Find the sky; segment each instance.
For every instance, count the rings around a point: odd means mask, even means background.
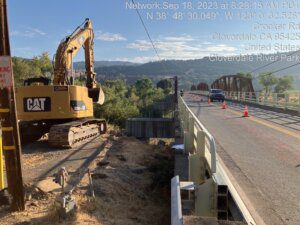
[[[29,58],[39,55],[44,51],[49,52],[50,56],[54,55],[60,41],[71,32],[87,18],[92,19],[95,35],[95,60],[108,60],[113,61],[117,60],[141,63],[158,60],[157,56],[154,51],[135,9],[131,8],[131,0],[53,0],[49,1],[43,0],[8,0],[9,21],[12,55]],[[250,20],[238,18],[231,20],[224,19],[224,10],[219,8],[215,9],[202,9],[206,6],[198,5],[200,1],[181,1],[175,0],[171,1],[157,0],[135,0],[135,3],[144,4],[148,2],[150,9],[139,9],[143,19],[161,59],[195,59],[211,55],[217,55],[224,56],[242,54],[250,54],[260,52],[260,50],[244,50],[249,41],[223,40],[214,37],[215,33],[230,34],[256,33],[277,32],[273,30],[253,29],[256,22],[273,23],[282,23],[285,19],[260,20],[256,18]],[[210,18],[203,20],[198,19],[206,13],[211,12],[219,14],[214,20]],[[270,6],[258,10],[254,9],[250,11],[266,13],[271,11]],[[74,61],[80,61],[84,59],[83,51],[79,52]],[[245,9],[230,9],[234,13],[245,13]],[[275,43],[274,40],[261,40],[260,43]],[[281,43],[296,43],[296,40],[285,40]],[[193,9],[188,8],[188,2],[192,2]],[[225,1],[214,1],[219,4]],[[271,49],[264,52],[275,52]],[[283,32],[290,32],[285,28]],[[158,6],[167,8],[154,8]],[[191,19],[193,14],[195,18]]]

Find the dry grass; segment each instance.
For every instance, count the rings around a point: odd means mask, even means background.
[[[163,160],[169,160],[170,154],[167,146],[157,146],[157,141],[152,140],[150,146],[147,142],[140,141],[134,138],[122,136],[119,130],[114,128],[109,128],[109,135],[105,135],[106,147],[97,157],[90,168],[93,175],[93,184],[96,198],[92,199],[88,194],[89,189],[87,176],[84,177],[74,193],[78,207],[76,214],[72,217],[65,220],[60,219],[53,205],[56,196],[53,194],[47,194],[41,198],[34,194],[31,200],[27,201],[27,208],[25,212],[15,213],[10,213],[4,208],[0,208],[0,215],[1,225],[10,224],[87,224],[112,225],[131,225],[144,224],[162,225],[170,223],[169,207],[169,188],[166,184],[160,185],[156,180],[167,174],[166,171],[161,171],[153,170],[153,168],[160,168],[163,170],[172,170],[172,167],[160,167],[164,162]],[[26,159],[24,163],[31,163],[31,161]]]
[[[152,146],[148,145],[133,138],[121,137],[116,141],[107,153],[106,157],[101,160],[108,160],[109,164],[103,167],[96,167],[94,174],[100,173],[107,175],[107,178],[94,180],[95,193],[96,197],[95,202],[92,204],[86,200],[81,201],[81,205],[82,211],[89,215],[100,224],[110,225],[137,224],[169,224],[169,204],[168,200],[169,196],[166,190],[167,187],[159,187],[153,188],[154,174],[149,169],[153,163],[157,160],[156,154],[169,154],[166,152],[162,152],[163,147],[159,150]]]

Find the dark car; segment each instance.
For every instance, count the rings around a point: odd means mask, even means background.
[[[225,96],[222,90],[220,89],[211,89],[209,93],[209,97],[212,102],[215,100],[222,101],[226,100],[225,99]]]

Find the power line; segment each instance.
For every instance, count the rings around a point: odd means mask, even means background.
[[[290,68],[295,66],[300,65],[300,63],[296,63],[296,64],[291,65],[277,70],[272,72],[272,73],[276,73]]]
[[[143,26],[146,33],[148,37],[155,52],[159,60],[160,62],[161,60],[161,59],[156,48],[148,30],[143,20],[139,11],[137,7],[135,7],[135,9]],[[134,5],[136,5],[134,1],[135,0],[131,0]]]
[[[153,48],[155,52],[157,57],[158,57],[159,61],[163,67],[163,71],[164,69],[166,73],[168,71],[166,66],[164,62],[163,62],[151,37],[149,31],[146,26],[142,17],[138,9],[138,7],[135,7],[135,9],[143,26],[145,31],[147,35],[149,40],[150,40],[152,47]],[[172,64],[179,69],[181,69],[177,64],[173,63],[172,59],[167,61]],[[135,4],[134,0],[131,0],[131,1],[135,6]],[[185,73],[186,75],[186,72]]]
[[[250,73],[252,73],[259,70],[264,68],[277,62],[281,60],[280,58],[267,64],[263,66],[257,68],[251,71]],[[290,56],[300,51],[300,49],[296,51],[286,55],[286,56]]]

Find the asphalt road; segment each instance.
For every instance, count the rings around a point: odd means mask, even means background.
[[[246,118],[242,117],[244,105],[227,103],[228,109],[221,109],[221,103],[208,104],[204,97],[187,94],[184,97],[189,106],[195,114],[215,138],[217,145],[217,152],[249,200],[252,208],[252,213],[258,214],[265,224],[274,225],[284,225],[282,224],[296,225],[300,225],[300,117],[249,107],[250,117]]]

